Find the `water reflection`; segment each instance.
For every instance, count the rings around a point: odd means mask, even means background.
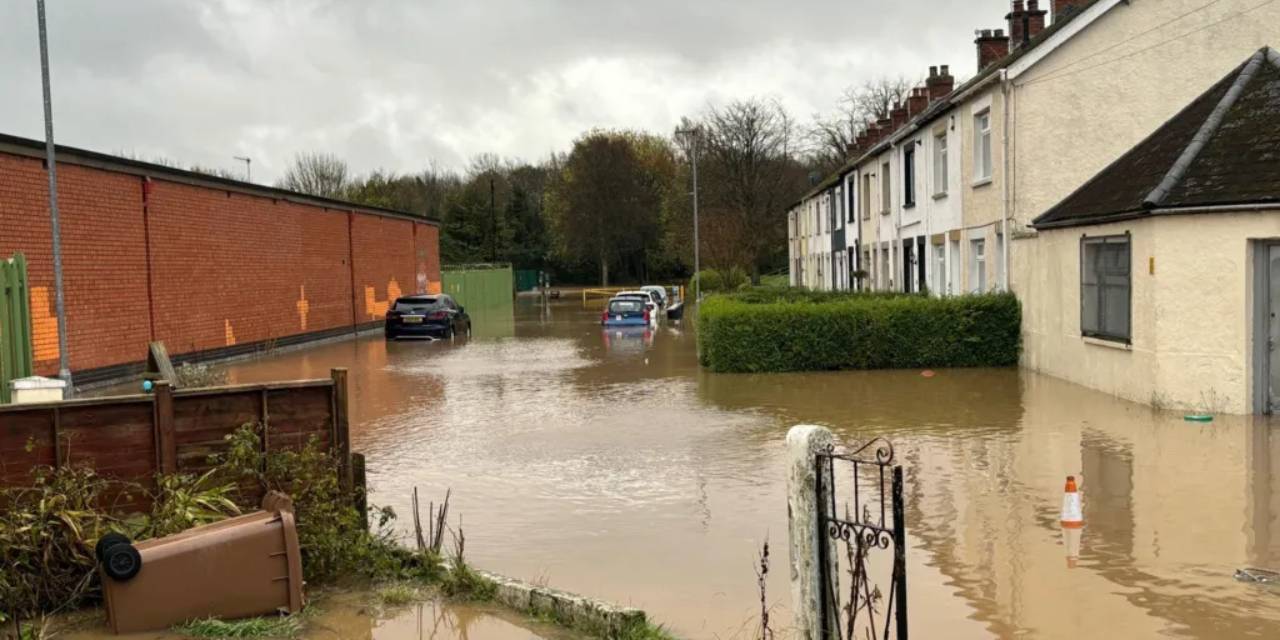
[[[454,512],[464,515],[469,551],[480,566],[642,607],[686,637],[750,636],[758,601],[751,561],[767,536],[776,558],[767,595],[781,629],[787,625],[783,435],[793,423],[823,423],[848,443],[887,435],[906,465],[911,630],[921,637],[1280,637],[1276,593],[1230,579],[1236,567],[1280,565],[1280,435],[1270,421],[1230,417],[1202,426],[1027,371],[1003,370],[861,372],[771,375],[716,375],[699,370],[691,328],[665,323],[645,336],[602,334],[596,310],[568,300],[546,307],[518,302],[510,332],[453,343],[385,343],[376,336],[234,366],[237,381],[326,376],[330,366],[351,367],[354,446],[368,454],[374,501],[407,513],[408,494],[416,484],[428,497],[454,490]],[[1075,543],[1059,527],[1063,477],[1081,477],[1086,522],[1073,570],[1067,567]]]

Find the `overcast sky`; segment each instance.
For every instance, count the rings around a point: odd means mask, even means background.
[[[773,96],[805,122],[816,112],[831,110],[843,87],[883,74],[923,77],[931,64],[949,64],[961,78],[974,73],[973,29],[1002,26],[1006,0],[287,0],[48,0],[56,135],[59,143],[112,153],[123,152],[234,170],[236,154],[252,156],[255,181],[272,181],[297,151],[329,151],[346,158],[359,174],[379,167],[410,172],[432,163],[461,168],[478,152],[535,160],[568,147],[575,136],[591,127],[638,128],[667,134],[681,116],[738,97]],[[0,132],[43,138],[35,0],[0,0]]]

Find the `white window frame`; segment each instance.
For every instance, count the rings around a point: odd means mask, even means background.
[[[970,240],[970,258],[971,274],[970,291],[973,293],[986,293],[986,251],[985,238],[975,238]]]
[[[974,176],[975,184],[984,184],[991,181],[993,172],[991,111],[989,107],[978,112],[974,116]]]
[[[881,164],[880,169],[881,173],[880,180],[882,193],[881,194],[881,209],[880,214],[885,215],[890,214],[892,210],[891,167],[893,162],[886,160]]]
[[[947,195],[949,187],[948,182],[949,171],[948,160],[948,136],[945,127],[941,132],[934,135],[933,140],[933,194],[935,198]]]

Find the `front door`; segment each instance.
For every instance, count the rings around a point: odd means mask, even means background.
[[[1267,410],[1270,414],[1280,411],[1280,359],[1276,358],[1280,347],[1280,244],[1267,245],[1267,294],[1268,298],[1267,319],[1266,367],[1268,378]]]

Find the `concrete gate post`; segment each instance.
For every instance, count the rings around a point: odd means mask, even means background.
[[[792,428],[786,436],[788,479],[788,505],[790,574],[794,616],[798,638],[806,640],[822,640],[822,589],[820,575],[820,552],[826,544],[828,562],[835,560],[830,539],[819,531],[820,506],[817,488],[816,455],[827,450],[834,442],[832,433],[822,426],[800,425]],[[829,500],[831,487],[823,486],[824,500]]]

